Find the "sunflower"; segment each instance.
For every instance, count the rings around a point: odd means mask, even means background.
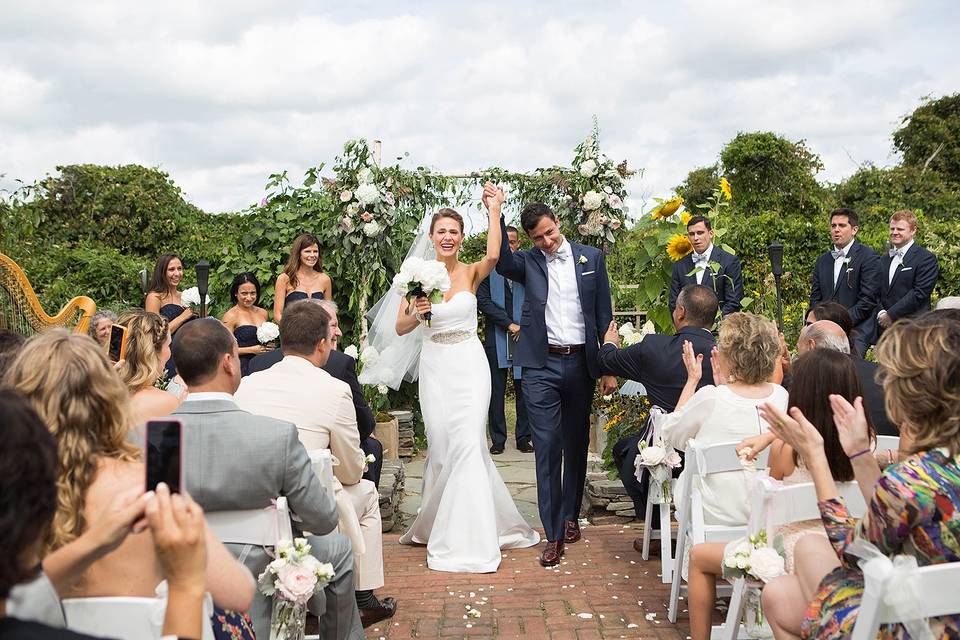
[[[652,220],[664,219],[674,214],[683,203],[683,198],[679,196],[675,196],[675,197],[660,204],[650,212]]]
[[[680,234],[675,234],[668,242],[666,246],[666,251],[669,257],[675,262],[680,260],[689,254],[693,251],[693,247],[686,235]]]
[[[726,200],[730,201],[732,198],[732,194],[731,187],[729,181],[724,177],[720,177],[719,187],[721,192]]]
[[[683,211],[685,212],[681,213],[680,220],[683,225],[687,225],[692,218],[692,214],[687,211]]]

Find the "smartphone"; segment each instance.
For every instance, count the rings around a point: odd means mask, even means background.
[[[108,356],[111,362],[117,362],[124,358],[128,335],[128,331],[125,326],[117,324],[113,324],[111,328],[111,332],[108,344]]]
[[[144,458],[146,462],[146,491],[153,491],[160,482],[165,482],[173,493],[180,493],[183,485],[181,457],[182,449],[182,421],[170,419],[157,419],[146,422],[146,429]]]

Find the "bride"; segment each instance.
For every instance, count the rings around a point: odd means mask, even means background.
[[[477,263],[463,264],[457,257],[464,235],[463,218],[452,209],[442,209],[431,219],[429,237],[438,260],[445,264],[452,284],[442,303],[432,304],[424,297],[399,307],[395,328],[400,337],[419,329],[423,332],[419,366],[419,393],[428,444],[421,504],[415,521],[400,539],[401,544],[427,544],[427,566],[438,571],[483,573],[496,571],[501,561],[500,549],[529,547],[539,543],[539,535],[527,525],[516,507],[488,451],[486,443],[486,419],[491,393],[489,366],[477,333],[477,285],[492,272],[498,259],[501,240],[499,219],[504,192],[487,182],[482,199],[490,214],[486,253]],[[425,313],[432,312],[431,326],[420,325]]]

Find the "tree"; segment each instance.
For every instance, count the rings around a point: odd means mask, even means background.
[[[709,166],[696,168],[689,172],[683,183],[675,188],[676,193],[681,196],[688,210],[693,211],[697,210],[698,205],[707,203],[716,188],[719,178],[719,167],[714,164]]]
[[[903,165],[940,172],[946,180],[955,183],[960,182],[960,93],[934,99],[927,97],[922,104],[909,115],[903,118],[901,127],[893,135],[894,146],[903,156]]]

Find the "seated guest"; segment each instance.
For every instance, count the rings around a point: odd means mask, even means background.
[[[832,477],[839,482],[851,481],[854,477],[851,464],[841,446],[837,428],[833,421],[829,394],[838,394],[851,401],[861,395],[859,380],[851,358],[835,351],[819,350],[808,352],[800,357],[794,365],[794,376],[789,398],[790,404],[814,419],[824,443],[824,450]],[[691,635],[694,640],[706,640],[710,638],[712,612],[715,607],[717,578],[722,575],[722,563],[726,550],[734,543],[706,543],[694,545],[691,550],[688,584]],[[804,462],[790,446],[770,436],[770,439],[756,437],[745,440],[743,445],[751,448],[750,457],[754,457],[764,448],[772,443],[769,464],[769,476],[788,484],[807,483],[813,481]],[[826,538],[826,532],[818,519],[784,527],[769,535],[783,535],[787,571],[792,572],[795,544],[805,533],[816,533]]]
[[[18,333],[3,329],[0,329],[0,383],[2,383],[6,372],[9,366],[16,357],[26,341],[26,337]]]
[[[665,443],[684,451],[689,440],[695,438],[701,446],[739,440],[764,432],[767,426],[758,416],[757,409],[763,402],[786,408],[788,395],[782,387],[768,382],[781,352],[777,327],[772,321],[754,314],[739,312],[725,317],[721,322],[713,370],[714,380],[725,380],[725,384],[700,386],[704,355],[695,353],[691,342],[683,341],[683,362],[687,370],[687,379],[674,412],[664,417],[660,427]],[[696,480],[703,497],[705,523],[733,526],[745,525],[749,515],[747,476],[742,473],[727,473]],[[690,481],[685,471],[680,477],[678,484]],[[676,495],[684,495],[679,488]]]
[[[860,357],[855,348],[854,341],[857,331],[854,327],[849,312],[843,305],[838,302],[832,300],[823,302],[817,304],[809,310],[805,319],[804,326],[808,326],[819,320],[827,320],[839,325],[847,336],[850,343],[849,352],[853,354],[857,357]]]
[[[304,300],[288,306],[281,322],[283,360],[267,370],[253,374],[243,379],[235,396],[237,406],[252,413],[288,421],[297,425],[300,440],[308,450],[329,449],[339,462],[333,469],[340,531],[350,536],[357,562],[356,577],[357,600],[364,626],[393,615],[396,604],[393,598],[376,599],[372,591],[383,586],[382,529],[377,489],[371,481],[362,478],[365,460],[361,449],[355,409],[349,385],[334,378],[321,368],[328,360],[332,345],[329,314],[318,305]]]
[[[290,508],[297,517],[297,528],[310,532],[311,553],[321,561],[333,564],[336,577],[325,587],[326,609],[324,613],[317,599],[311,600],[311,609],[319,613],[324,638],[362,638],[362,629],[354,596],[353,554],[347,537],[333,532],[338,522],[336,506],[331,492],[324,488],[313,472],[307,452],[298,439],[296,426],[291,423],[248,413],[237,407],[232,396],[240,383],[239,350],[235,339],[219,320],[207,318],[191,323],[178,334],[172,349],[179,373],[191,389],[191,393],[174,414],[184,425],[184,478],[192,496],[207,512],[267,508],[279,496],[287,497]],[[263,549],[242,544],[231,544],[227,547],[244,562],[254,575],[260,575],[271,559]],[[249,611],[259,638],[269,638],[271,600],[258,592]]]
[[[105,345],[110,337],[112,325],[117,321],[117,316],[112,311],[106,310],[99,310],[91,317],[88,330],[88,334],[100,344]]]
[[[683,342],[690,341],[696,354],[706,356],[699,385],[713,384],[713,375],[709,356],[716,343],[710,330],[717,315],[718,301],[713,289],[700,285],[687,285],[679,293],[672,315],[676,332],[674,336],[656,334],[648,335],[639,343],[620,349],[620,336],[614,322],[607,330],[598,357],[602,373],[631,379],[643,384],[650,402],[666,411],[673,411],[688,377],[682,358]],[[619,470],[621,481],[634,503],[637,519],[644,519],[647,487],[638,482],[635,475],[635,460],[641,435],[623,437],[614,445],[613,454]],[[638,538],[633,545],[639,550],[642,541]],[[659,527],[659,519],[654,517],[654,521]]]
[[[0,541],[3,549],[0,572],[0,640],[30,638],[57,640],[81,640],[92,637],[24,619],[17,608],[11,611],[11,595],[16,585],[34,576],[39,568],[40,553],[58,506],[58,460],[57,443],[28,402],[16,392],[4,389],[0,394],[0,421],[4,429],[4,445],[0,450]],[[203,511],[187,496],[171,495],[164,485],[158,488],[156,496],[142,495],[115,514],[105,512],[99,515],[117,522],[117,527],[100,526],[100,540],[81,538],[44,559],[43,569],[55,583],[66,585],[79,580],[91,558],[105,553],[124,540],[134,521],[146,517],[159,570],[168,583],[169,593],[162,631],[165,637],[200,638],[203,630],[202,602],[207,558],[205,547]]]
[[[876,377],[878,365],[851,352],[852,342],[850,335],[844,327],[848,327],[852,324],[845,309],[837,303],[822,303],[842,307],[833,314],[821,314],[832,315],[840,321],[823,318],[803,328],[798,339],[797,350],[799,355],[813,348],[827,348],[850,354],[858,373],[863,391],[864,404],[870,415],[878,435],[898,436],[899,432],[896,426],[890,420],[886,411],[882,387],[878,383]]]
[[[117,370],[130,395],[131,421],[134,426],[142,425],[151,418],[169,415],[180,403],[180,397],[154,386],[164,372],[164,364],[171,359],[170,336],[167,320],[157,314],[136,309],[123,313],[117,323],[127,327],[128,333],[126,351]]]
[[[913,442],[913,454],[882,471],[870,453],[869,421],[862,405],[832,394],[833,419],[843,436],[842,443],[867,504],[869,516],[858,522],[850,516],[843,499],[839,496],[818,430],[799,409],[792,408],[789,415],[780,408],[768,405],[761,408],[775,435],[795,449],[804,461],[816,486],[822,520],[830,540],[808,536],[798,542],[795,557],[796,573],[769,581],[762,593],[764,611],[776,637],[848,638],[856,622],[865,580],[854,556],[848,554],[851,544],[864,539],[888,557],[912,555],[920,566],[960,561],[960,375],[960,324],[933,314],[899,321],[886,330],[875,348],[890,417]],[[951,638],[960,636],[960,614],[924,620],[933,638]],[[910,638],[902,624],[880,626],[880,638]],[[798,602],[810,603],[803,609]]]
[[[140,451],[128,442],[129,402],[127,391],[100,348],[88,337],[69,333],[62,329],[50,329],[31,338],[11,366],[6,381],[10,387],[23,394],[57,440],[59,447],[58,506],[46,551],[54,551],[81,537],[92,521],[119,495],[143,486],[145,474]],[[163,577],[151,534],[128,536],[115,550],[92,563],[84,572],[82,578],[66,595],[71,597],[110,596],[154,597],[157,586]],[[206,586],[217,607],[245,612],[252,601],[254,582],[250,572],[235,560],[219,541],[207,531],[208,565]]]
[[[230,288],[230,298],[234,305],[223,315],[223,322],[234,335],[239,345],[241,362],[241,373],[243,377],[249,374],[249,362],[258,354],[263,353],[269,349],[259,341],[257,333],[258,328],[268,320],[267,310],[258,306],[260,295],[260,284],[254,273],[244,272],[235,277]]]
[[[161,255],[156,264],[150,281],[144,303],[144,310],[163,316],[169,322],[169,331],[172,337],[186,323],[196,318],[196,312],[188,305],[184,305],[179,287],[183,280],[184,271],[182,260],[175,254],[169,253]],[[164,364],[168,378],[172,379],[176,373],[173,361],[169,360]]]
[[[280,324],[285,306],[293,302],[308,299],[323,299],[332,300],[332,280],[323,270],[319,241],[315,235],[303,234],[296,238],[292,244],[287,264],[283,272],[276,279],[274,290],[274,321]]]
[[[379,487],[383,458],[383,445],[373,436],[377,420],[364,396],[357,376],[355,359],[337,350],[337,340],[342,334],[339,327],[336,304],[329,300],[316,301],[329,315],[333,338],[329,358],[321,368],[335,378],[347,383],[350,387],[355,410],[361,449],[365,455],[374,455],[375,461],[368,464],[363,476]],[[248,372],[253,373],[269,369],[283,358],[283,350],[272,350],[255,357],[251,362]]]

